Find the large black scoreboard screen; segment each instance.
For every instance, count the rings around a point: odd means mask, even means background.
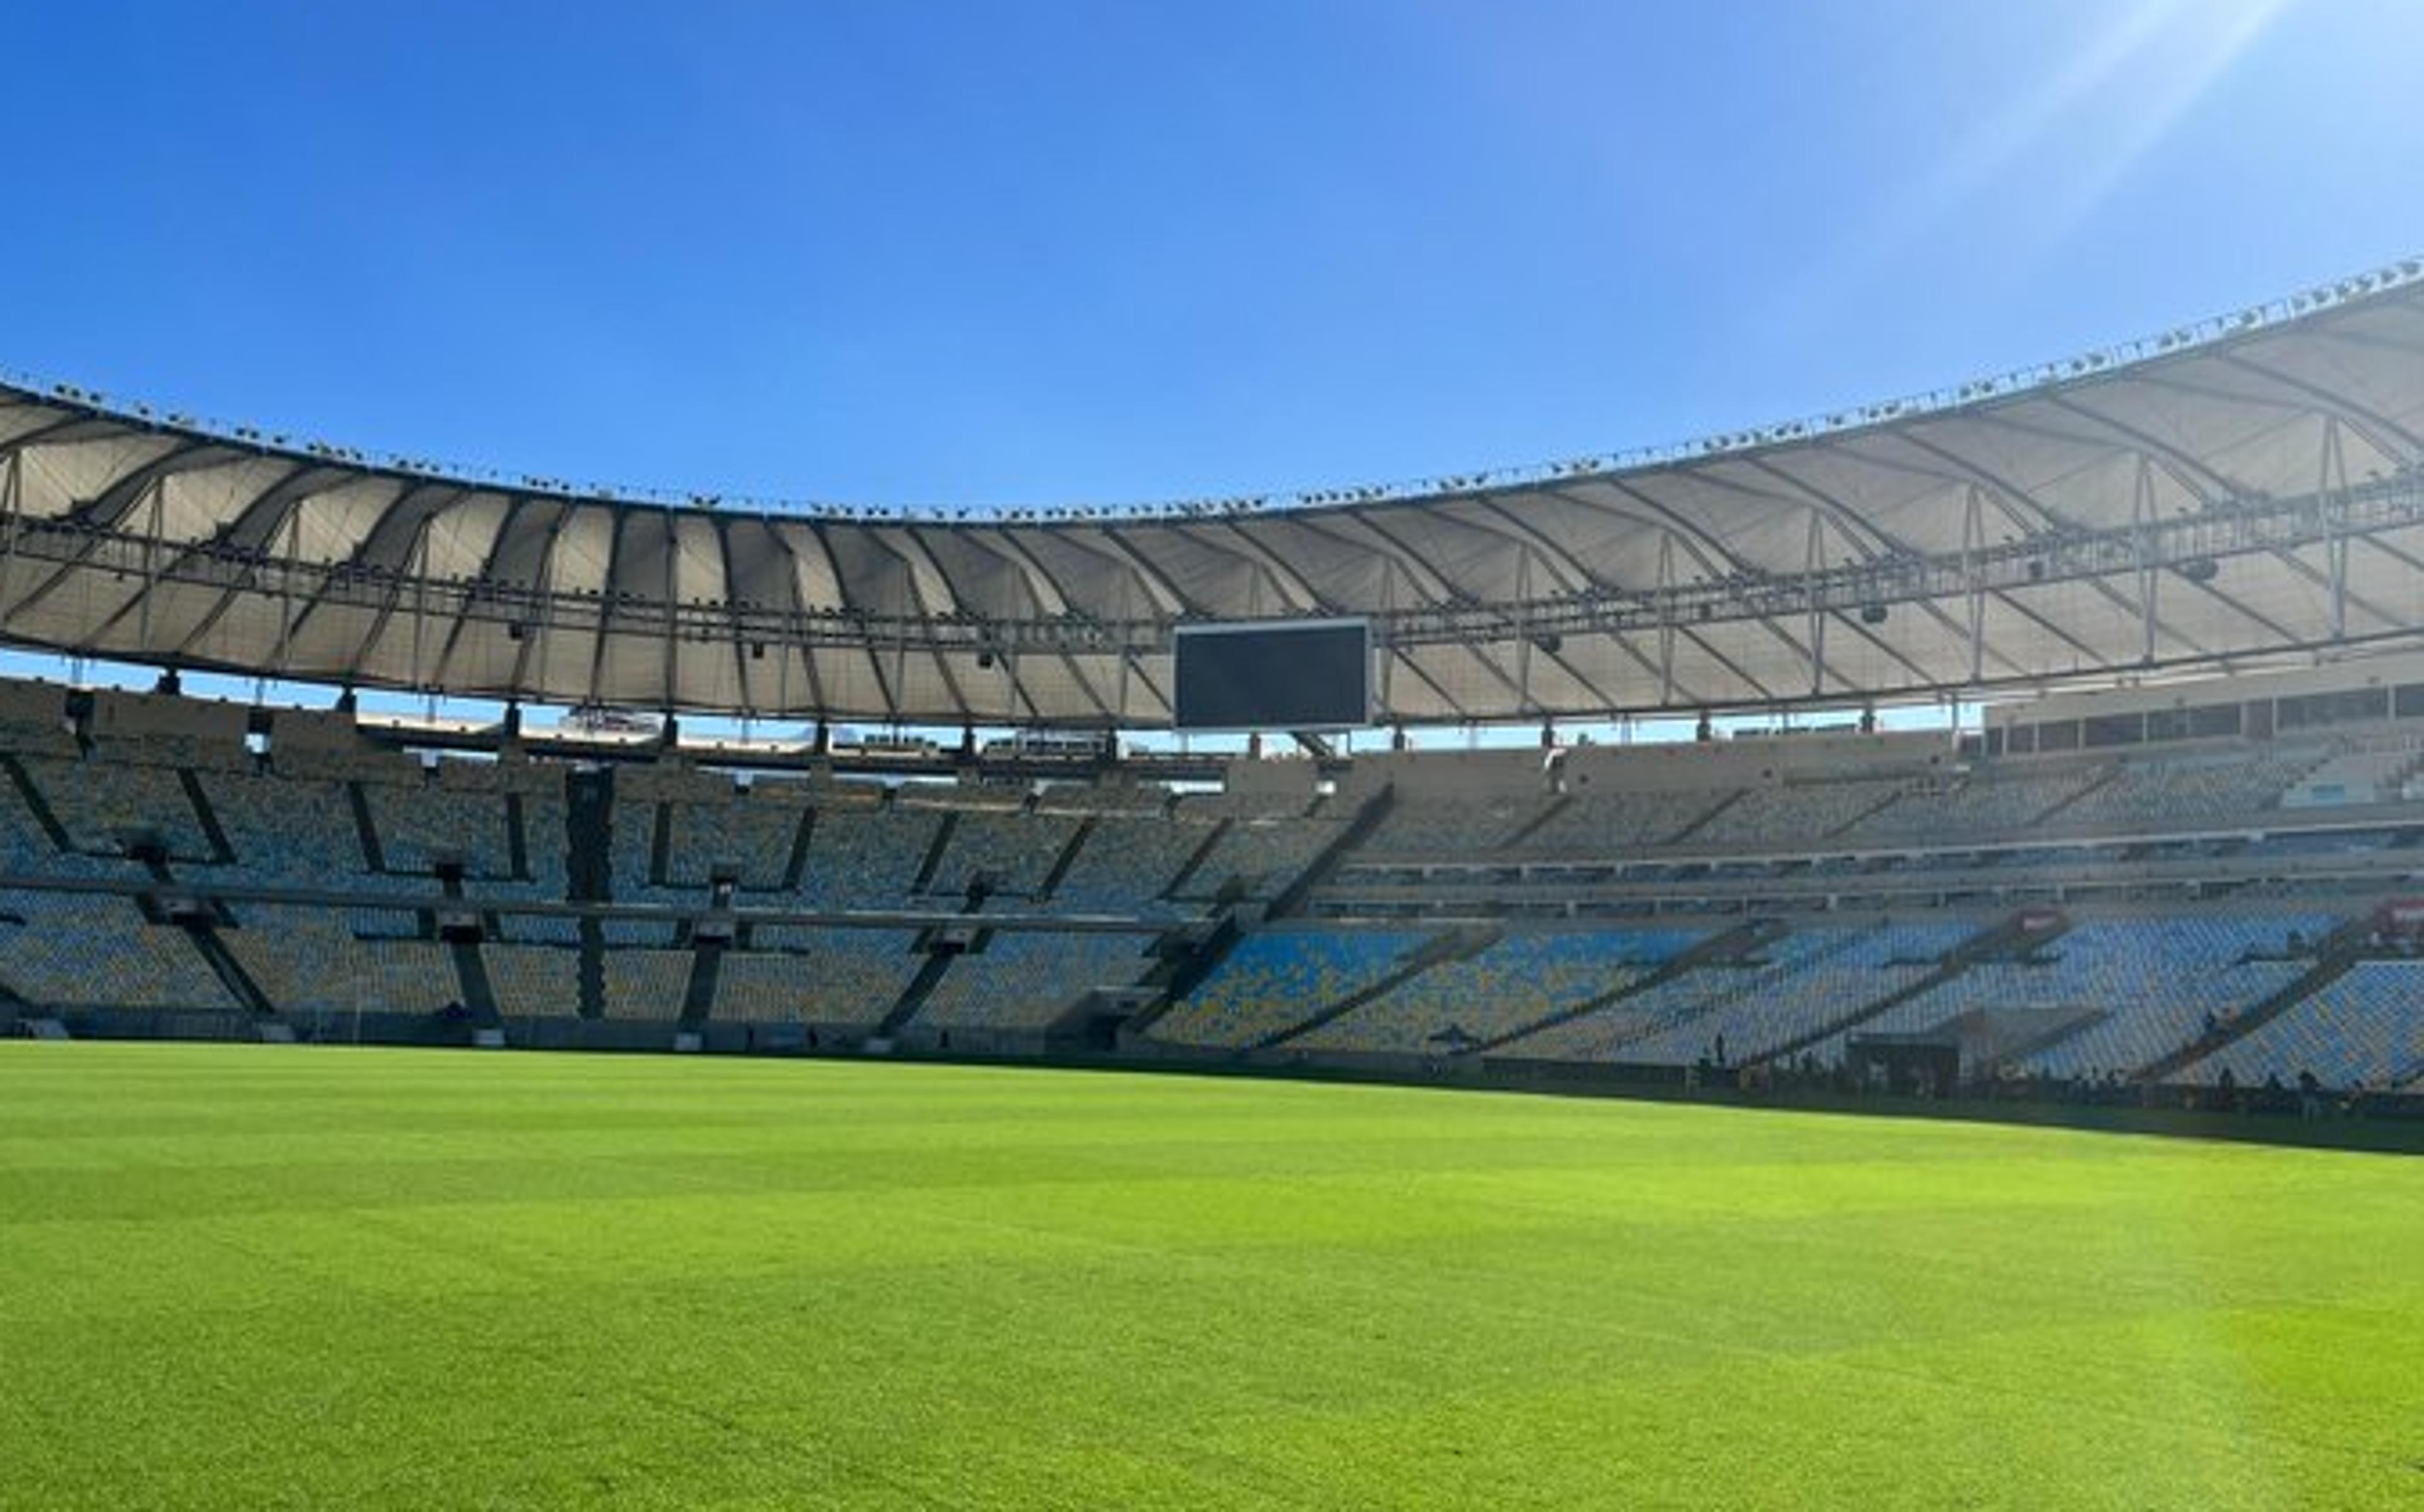
[[[1371,630],[1364,620],[1302,620],[1178,627],[1175,639],[1175,726],[1194,730],[1313,730],[1355,728],[1370,723]]]

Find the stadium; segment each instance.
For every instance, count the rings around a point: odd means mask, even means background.
[[[0,627],[15,645],[160,670],[152,692],[19,680],[5,687],[8,926],[0,952],[9,1022],[28,1034],[775,1053],[1060,1056],[1571,1085],[1800,1079],[2180,1095],[2221,1085],[2357,1096],[2401,1110],[2424,1075],[2416,851],[2424,835],[2424,280],[2413,261],[2145,341],[1925,395],[1666,450],[1379,490],[974,519],[610,498],[198,424],[65,386],[6,393],[0,433]],[[333,708],[188,698],[183,676],[230,673],[334,689]],[[493,724],[364,712],[373,690],[495,699]],[[1254,731],[1242,754],[1122,750],[1121,736],[1173,727]],[[1974,729],[1879,729],[1879,707],[1985,701]],[[1681,714],[1698,740],[1594,743],[1587,731]],[[1420,750],[1424,726],[1517,725],[1516,743]],[[1393,749],[1348,755],[1330,731],[1394,729]],[[800,739],[741,738],[732,721],[803,726]],[[625,711],[526,727],[526,708]],[[847,720],[877,721],[893,738],[835,740]]]
[[[2416,1170],[2378,1156],[2017,1126],[2039,1123],[2411,1149],[2424,1088],[2424,271],[2413,260],[2140,342],[1931,393],[1638,454],[1303,496],[980,517],[646,498],[434,469],[47,386],[0,394],[0,634],[18,648],[151,670],[148,691],[32,676],[0,686],[0,1023],[26,1041],[7,1057],[9,1504],[2051,1504],[2385,1505],[2417,1499]],[[184,681],[230,675],[327,689],[319,706],[200,697]],[[490,723],[416,716],[411,696],[494,700]],[[1915,1462],[1867,1501],[1863,1463],[1898,1440]],[[1202,725],[1254,737],[1218,753],[1140,737]],[[1983,715],[1895,728],[1909,707]],[[1627,740],[1663,718],[1698,738]]]

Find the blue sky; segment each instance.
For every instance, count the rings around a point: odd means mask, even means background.
[[[1398,479],[1659,442],[1896,394],[2148,331],[2424,249],[2424,7],[2408,0],[1710,0],[1667,6],[1531,0],[690,4],[137,5],[91,0],[12,16],[0,365],[303,436],[588,481],[867,502],[1111,502]]]

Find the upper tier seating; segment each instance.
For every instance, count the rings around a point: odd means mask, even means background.
[[[960,813],[942,857],[927,887],[930,892],[955,897],[963,895],[979,876],[989,879],[994,891],[1027,899],[1040,893],[1047,876],[1083,821],[1070,814],[1028,813],[1015,810],[972,810]]]
[[[228,880],[252,885],[358,889],[365,884],[367,872],[360,840],[343,785],[325,780],[283,775],[213,772],[202,775],[199,782],[234,854]]]
[[[1951,787],[1908,788],[1890,804],[1858,820],[1846,837],[1870,842],[1919,843],[2024,833],[2046,814],[2086,791],[2110,774],[2105,767],[2082,767],[2045,772],[1977,772]]]
[[[607,918],[599,922],[605,943],[610,947],[631,947],[661,948],[672,947],[678,928],[672,921],[662,919]]]
[[[568,809],[562,796],[549,794],[525,796],[520,803],[525,847],[525,860],[530,880],[526,895],[534,899],[553,900],[566,898],[568,884]],[[486,895],[486,886],[471,889]]]
[[[1179,890],[1179,896],[1192,900],[1212,898],[1233,880],[1241,885],[1245,897],[1266,899],[1278,895],[1305,871],[1344,831],[1342,820],[1323,819],[1234,820]]]
[[[1672,841],[1726,800],[1729,794],[1703,788],[1677,791],[1589,791],[1573,797],[1523,841],[1521,848],[1526,854],[1561,855],[1576,854],[1598,855],[1631,851]]]
[[[704,901],[705,883],[682,887],[659,885],[651,881],[657,804],[648,801],[618,795],[613,810],[610,850],[613,896],[616,901],[642,903],[687,903],[695,905]]]
[[[741,888],[753,892],[781,891],[807,804],[794,785],[766,784],[723,802],[673,801],[666,804],[671,824],[665,873],[666,887],[693,895],[718,877],[733,878]],[[645,868],[653,836],[654,810],[644,803],[635,813],[639,866]],[[618,813],[618,844],[623,839]]]
[[[1167,789],[1130,781],[1108,780],[1098,783],[1057,783],[1046,786],[1038,796],[1036,805],[1042,812],[1096,815],[1158,816],[1170,806]]]
[[[1359,856],[1373,859],[1432,855],[1466,858],[1499,848],[1539,815],[1550,800],[1540,795],[1474,798],[1418,798],[1400,794],[1384,819],[1359,850]]]
[[[2281,801],[2286,807],[2309,808],[2400,802],[2406,798],[2420,769],[2424,769],[2424,734],[2401,731],[2335,740],[2324,757],[2287,786]]]
[[[48,755],[74,757],[80,749],[68,712],[68,690],[55,683],[0,678],[0,750],[16,754]]]
[[[1072,912],[1121,913],[1167,917],[1180,911],[1163,898],[1193,854],[1211,837],[1213,827],[1156,818],[1107,817],[1097,820],[1051,896],[1054,906]]]
[[[1177,800],[1175,812],[1185,818],[1208,821],[1223,819],[1292,819],[1305,816],[1314,800],[1308,793],[1222,792],[1188,794]]]
[[[872,811],[838,810],[819,813],[797,894],[803,906],[814,908],[875,908],[902,906],[911,896],[943,816],[933,809],[898,808]]]
[[[361,786],[381,848],[385,869],[392,873],[434,875],[441,860],[457,862],[468,875],[502,879],[513,876],[506,803],[500,794],[456,790],[433,784],[410,786],[366,784]]]
[[[26,756],[20,763],[77,850],[106,855],[125,854],[124,838],[136,831],[154,834],[174,859],[207,862],[215,852],[174,769],[98,759],[76,760]]]
[[[2244,817],[2272,806],[2289,785],[2315,762],[2315,753],[2310,752],[2275,755],[2247,753],[2141,760],[2125,763],[2112,779],[2065,807],[2058,817],[2063,827],[2134,829],[2193,825]]]
[[[552,945],[575,945],[581,938],[579,918],[566,915],[507,914],[500,915],[499,926],[502,939],[512,943]]]
[[[1778,787],[1751,788],[1704,821],[1689,838],[1694,849],[1723,848],[1783,849],[1815,842],[1834,835],[1899,793],[1904,784],[1900,779],[1874,778],[1785,784]]]
[[[130,864],[95,861],[89,868],[72,865],[86,859],[62,853],[25,804],[13,781],[0,769],[0,867],[14,873],[80,874],[128,870]]]

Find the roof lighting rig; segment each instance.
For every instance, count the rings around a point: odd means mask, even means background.
[[[1751,451],[1959,408],[2086,379],[2129,363],[2187,353],[2281,323],[2424,280],[2424,257],[2408,257],[2269,302],[2164,330],[2156,335],[1906,397],[1686,440],[1560,461],[1403,481],[1300,490],[1285,497],[1261,494],[1143,503],[995,508],[968,505],[871,505],[761,498],[605,484],[579,485],[566,479],[369,450],[173,411],[164,414],[142,401],[115,405],[104,391],[66,381],[45,382],[0,372],[0,380],[102,415],[166,430],[385,472],[606,502],[710,510],[732,505],[770,514],[848,520],[967,525],[1101,523],[1232,517],[1285,507],[1318,509],[1408,501],[1618,472],[1630,469]]]

